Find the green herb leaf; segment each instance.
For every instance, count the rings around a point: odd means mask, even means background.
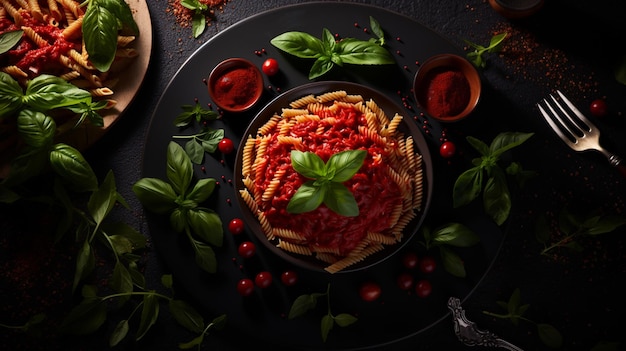
[[[301,185],[288,203],[287,211],[291,213],[302,213],[312,211],[323,203],[336,213],[346,216],[357,216],[359,212],[354,196],[342,183],[352,178],[362,165],[367,154],[366,150],[348,150],[332,155],[326,164],[315,153],[292,150],[291,155],[292,165],[297,172],[306,177],[315,179],[315,181],[308,181]]]
[[[197,240],[193,240],[193,245],[195,253],[195,261],[198,265],[202,269],[209,273],[215,273],[217,268],[217,261],[213,249],[209,246]]]
[[[270,41],[272,45],[283,51],[300,58],[311,59],[316,59],[309,72],[309,79],[315,79],[330,71],[334,65],[342,66],[344,63],[364,65],[371,65],[394,64],[395,61],[392,55],[384,48],[376,42],[359,40],[354,38],[345,38],[337,42],[331,32],[324,27],[321,40],[307,33],[297,31],[287,32],[277,36]],[[378,30],[382,33],[382,28]]]
[[[465,171],[459,176],[455,182],[453,190],[453,206],[456,208],[468,204],[476,198],[477,198],[482,190],[483,175],[481,167],[474,167]]]
[[[156,178],[141,178],[134,184],[132,189],[135,194],[143,205],[149,210],[157,214],[165,214],[170,212],[177,206],[175,202],[177,197],[177,195],[171,185],[168,183]]]
[[[378,39],[374,42],[378,44],[378,45],[383,46],[386,44],[385,34],[383,28],[375,18],[371,16],[369,16],[370,27],[372,32],[375,36],[376,35]]]
[[[142,339],[151,327],[155,324],[159,314],[160,305],[157,296],[153,293],[144,295],[142,312],[141,316],[140,325],[136,335],[136,340]]]
[[[56,131],[56,124],[53,118],[41,112],[33,111],[28,109],[24,109],[19,112],[17,119],[17,127],[18,133],[22,139],[27,145],[44,150],[50,148],[53,142]]]
[[[119,321],[110,337],[109,342],[109,347],[113,347],[117,345],[127,336],[129,329],[129,325],[128,320],[124,319],[124,320]]]
[[[466,226],[460,223],[452,222],[437,228],[431,232],[430,239],[433,244],[440,245],[449,245],[457,247],[471,247],[480,241],[480,237]]]
[[[119,293],[128,293],[133,291],[133,284],[132,279],[129,272],[126,268],[121,262],[117,261],[114,267],[111,284],[114,290]],[[130,297],[130,295],[127,296]]]
[[[199,333],[203,332],[204,321],[202,315],[197,312],[193,307],[186,302],[182,300],[173,299],[169,301],[169,309],[172,315],[179,324],[184,327],[188,330],[195,333]]]
[[[107,306],[101,298],[85,298],[81,303],[73,308],[62,322],[61,329],[65,333],[77,335],[82,335],[91,334],[101,327],[106,320]]]
[[[351,217],[355,217],[359,215],[359,210],[358,205],[351,191],[346,187],[343,184],[337,183],[334,180],[328,184],[328,188],[324,197],[324,204],[333,211],[344,216]]]
[[[194,209],[187,211],[187,220],[192,231],[199,239],[214,246],[221,247],[223,243],[223,228],[221,220],[217,214],[206,209]]]
[[[321,205],[324,201],[326,190],[325,186],[320,187],[314,186],[314,181],[308,181],[300,186],[289,202],[286,209],[289,213],[293,213],[295,214],[308,212],[314,210]]]
[[[350,325],[358,321],[358,318],[357,318],[352,315],[345,313],[341,313],[334,317],[334,321],[341,327],[345,327]]]
[[[279,49],[300,58],[307,58],[316,59],[325,53],[324,46],[321,40],[305,32],[293,31],[289,32],[286,32],[271,39],[270,43]]]
[[[110,170],[101,185],[91,194],[88,204],[88,209],[96,224],[99,226],[107,215],[108,215],[113,208],[116,202],[117,192],[113,173]]]
[[[35,110],[42,111],[46,111],[57,108],[66,107],[78,104],[82,102],[90,104],[92,100],[91,94],[87,91],[79,88],[57,76],[42,74],[29,81],[22,99],[23,103]]]
[[[507,183],[502,172],[498,169],[493,169],[493,176],[488,179],[485,185],[483,195],[483,203],[486,213],[499,225],[503,224],[508,217],[512,206],[511,199]]]
[[[184,150],[178,143],[172,141],[168,143],[167,156],[167,165],[166,174],[175,192],[180,195],[185,196],[193,177],[193,171],[191,162],[188,156]]]
[[[456,253],[444,246],[439,247],[444,268],[446,271],[456,277],[462,278],[466,277],[466,272],[464,262]]]
[[[325,343],[326,341],[329,333],[332,329],[334,324],[334,320],[330,314],[326,315],[322,316],[321,323],[321,333],[322,339]]]
[[[56,173],[60,176],[76,191],[92,191],[98,189],[98,181],[96,176],[89,164],[78,150],[67,144],[60,143],[54,145],[50,155],[50,163]]]
[[[14,113],[20,109],[23,104],[22,101],[23,91],[19,83],[8,74],[4,72],[0,72],[0,118],[12,115]]]
[[[361,167],[362,166],[367,155],[367,151],[363,150],[349,150],[341,152],[332,155],[325,166],[327,170],[333,170],[334,176],[332,177],[332,181],[342,183],[352,178]]]
[[[0,34],[0,55],[12,49],[21,39],[23,35],[23,30],[14,30],[8,31]]]
[[[132,16],[132,11],[126,2],[122,0],[90,0],[83,19],[82,32],[86,49],[89,54],[90,61],[100,72],[108,72],[114,59],[117,48],[117,38],[119,30],[124,29],[129,29],[133,34],[138,35],[139,31],[137,25]]]
[[[288,315],[288,319],[292,319],[299,316],[303,315],[310,310],[314,309],[317,303],[317,299],[318,295],[312,294],[304,294],[306,295],[301,295],[296,298],[291,307]]]

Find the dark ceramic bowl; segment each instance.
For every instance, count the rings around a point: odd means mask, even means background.
[[[229,58],[219,63],[211,72],[208,79],[208,91],[211,98],[218,108],[224,111],[234,113],[243,112],[248,110],[258,102],[262,95],[264,87],[263,77],[260,70],[251,61],[241,58]]]
[[[386,95],[365,86],[353,83],[330,81],[311,83],[290,90],[280,95],[263,108],[252,121],[245,132],[236,155],[234,171],[235,189],[238,195],[240,190],[246,188],[242,180],[243,157],[247,136],[256,136],[258,131],[273,115],[281,113],[281,109],[288,107],[290,102],[311,94],[315,96],[344,89],[348,94],[360,95],[366,100],[373,99],[380,108],[391,118],[396,113],[405,116],[398,128],[405,136],[412,135],[414,142],[414,149],[422,155],[422,185],[423,189],[421,210],[416,211],[416,215],[404,228],[402,241],[389,245],[385,245],[384,249],[368,256],[363,260],[334,273],[337,274],[357,271],[378,264],[398,252],[417,232],[424,220],[431,201],[433,186],[433,173],[432,162],[427,143],[416,123],[404,113],[405,109],[393,102]],[[259,220],[240,195],[236,197],[246,224],[257,240],[274,254],[295,265],[303,268],[323,273],[328,264],[317,259],[313,256],[294,254],[277,247],[277,239],[268,240],[263,231]]]
[[[453,54],[441,54],[429,58],[421,64],[415,76],[413,84],[413,90],[416,101],[426,115],[443,122],[454,122],[465,118],[472,113],[479,101],[481,94],[481,79],[474,65],[463,57]]]

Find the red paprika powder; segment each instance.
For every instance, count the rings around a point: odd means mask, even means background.
[[[454,116],[462,112],[468,104],[470,100],[470,88],[469,83],[466,78],[460,71],[443,67],[430,73],[427,80],[428,84],[424,92],[427,96],[424,100],[426,104],[425,108],[433,117],[441,117]]]
[[[242,108],[248,106],[255,98],[258,91],[257,78],[257,74],[253,67],[239,67],[228,70],[216,80],[214,89],[215,93],[214,99],[218,105],[234,109]]]

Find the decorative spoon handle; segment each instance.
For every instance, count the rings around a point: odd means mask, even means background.
[[[522,349],[498,337],[493,332],[478,329],[473,321],[468,320],[462,307],[459,299],[455,297],[450,297],[448,301],[448,308],[451,310],[454,324],[454,330],[457,338],[467,346],[475,346],[498,347],[513,351],[523,351]]]

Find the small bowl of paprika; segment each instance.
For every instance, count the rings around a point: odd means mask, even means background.
[[[241,58],[229,58],[216,65],[209,75],[208,84],[208,91],[211,98],[218,108],[226,112],[230,112],[235,113],[247,111],[259,101],[264,89],[264,84],[263,77],[260,70],[251,61]]]
[[[463,119],[469,115],[477,105],[481,94],[481,80],[477,70],[470,61],[458,55],[452,54],[439,54],[429,58],[421,65],[415,76],[413,84],[413,91],[417,102],[426,115],[443,122],[454,122]]]

